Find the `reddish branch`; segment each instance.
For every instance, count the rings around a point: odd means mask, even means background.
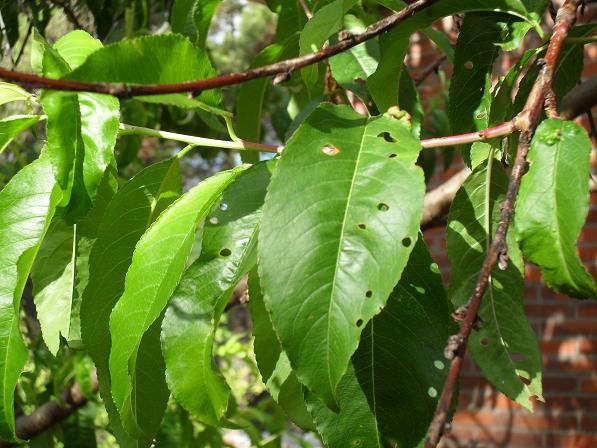
[[[476,320],[482,297],[486,289],[492,269],[498,259],[506,250],[505,240],[509,223],[514,211],[514,206],[523,173],[526,167],[526,158],[532,137],[539,121],[546,94],[551,89],[553,74],[562,46],[570,28],[575,21],[576,15],[581,0],[567,0],[558,12],[552,34],[542,68],[530,94],[523,110],[515,120],[517,128],[522,131],[509,183],[505,201],[501,204],[501,217],[493,240],[489,248],[474,290],[467,304],[467,315],[456,338],[457,346],[452,359],[449,373],[431,424],[426,442],[426,448],[432,448],[437,446],[446,427],[455,389],[462,365],[468,339]]]
[[[108,94],[121,98],[127,98],[135,96],[188,92],[198,92],[237,84],[254,79],[280,74],[289,74],[301,68],[324,60],[374,38],[396,26],[416,13],[434,4],[438,0],[417,0],[398,12],[370,25],[361,33],[348,35],[337,43],[310,54],[249,70],[206,79],[173,84],[147,85],[138,85],[134,86],[121,84],[95,83],[50,79],[32,74],[9,70],[0,67],[0,78],[6,79],[31,88],[41,88],[58,90],[94,92]]]
[[[85,405],[88,401],[79,382],[75,382],[71,387],[61,393],[58,400],[51,400],[43,404],[32,413],[28,415],[19,416],[16,420],[16,434],[20,439],[27,440],[32,438],[40,434],[54,425],[70,416],[74,412]],[[96,393],[99,387],[97,377],[94,370],[91,379],[91,392]],[[0,448],[4,448],[15,446],[13,443],[0,441]]]

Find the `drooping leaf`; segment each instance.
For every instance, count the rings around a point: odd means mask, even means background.
[[[15,137],[23,131],[40,120],[40,116],[36,115],[14,115],[0,120],[0,155]]]
[[[482,326],[480,330],[471,332],[468,346],[473,358],[489,381],[500,391],[526,408],[532,410],[531,399],[532,395],[542,401],[541,372],[541,356],[536,337],[528,321],[523,308],[522,295],[524,286],[522,257],[515,238],[514,231],[511,227],[507,240],[508,262],[505,271],[496,265],[493,269],[479,310]],[[507,188],[508,179],[500,163],[487,161],[477,167],[467,179],[457,194],[450,210],[447,234],[447,252],[453,269],[449,287],[449,296],[455,308],[465,305],[476,284],[487,251],[488,235],[493,235],[500,217],[500,204]]]
[[[402,243],[408,239],[415,240],[421,214],[424,189],[423,174],[414,164],[421,146],[402,123],[387,115],[368,120],[346,107],[322,104],[302,124],[287,144],[268,190],[259,242],[260,273],[266,304],[271,314],[273,325],[300,381],[332,407],[335,403],[335,391],[357,346],[362,329],[386,301],[413,248]]]
[[[516,208],[516,227],[517,235],[524,257],[541,267],[542,275],[548,286],[558,292],[579,298],[597,298],[597,290],[591,276],[586,270],[576,252],[576,242],[587,215],[588,207],[591,143],[583,128],[574,122],[554,119],[548,119],[543,121],[535,133],[528,156],[530,167],[522,180]]]
[[[454,70],[450,83],[448,115],[450,120],[451,129],[453,134],[460,134],[488,128],[491,103],[492,69],[500,48],[497,44],[505,40],[511,30],[510,23],[515,21],[515,17],[502,14],[484,13],[468,13],[463,21],[455,49]],[[466,163],[470,165],[470,145],[460,145],[460,151]]]
[[[300,35],[299,46],[301,56],[318,51],[320,50],[328,38],[342,29],[344,16],[351,7],[358,2],[356,0],[335,0],[315,12],[312,17],[305,26]],[[313,85],[317,82],[318,72],[316,64],[301,69],[301,74],[307,85]]]
[[[27,359],[27,350],[23,342],[19,328],[19,319],[20,301],[24,286],[39,246],[54,213],[55,207],[60,198],[60,192],[56,185],[51,165],[46,157],[41,158],[26,166],[15,175],[0,193],[0,240],[2,247],[0,251],[0,413],[0,438],[10,441],[15,439],[14,403],[14,392],[19,377]]]
[[[196,227],[217,200],[223,191],[246,168],[242,166],[231,170],[219,173],[203,181],[183,195],[162,212],[143,235],[136,245],[126,277],[124,290],[110,316],[110,333],[112,344],[109,360],[112,396],[123,421],[124,428],[135,437],[143,436],[143,426],[149,423],[139,417],[138,397],[142,394],[150,395],[153,391],[138,388],[134,379],[135,370],[143,369],[142,360],[138,353],[139,345],[152,326],[158,326],[164,310],[181,277],[192,248]]]
[[[217,75],[206,53],[198,47],[194,46],[187,38],[174,34],[163,34],[142,37],[121,41],[108,45],[92,54],[82,65],[65,77],[67,79],[85,81],[136,84],[168,84],[208,78]],[[201,93],[197,98],[201,101],[211,106],[218,106],[221,100],[221,92],[215,88]]]
[[[69,205],[70,217],[76,219],[81,218],[91,208],[106,169],[109,165],[116,166],[113,152],[119,125],[119,103],[116,98],[99,94],[52,91],[44,91],[40,99],[47,118],[48,153],[54,163],[57,179],[65,192],[62,206]],[[64,36],[51,48],[40,35],[37,38],[42,63],[38,66],[43,75],[59,77],[82,64],[94,52],[101,47],[101,43],[83,31],[75,31]],[[60,67],[60,72],[51,68],[55,66]]]
[[[258,164],[241,174],[234,183],[227,188],[220,203],[211,210],[203,232],[201,253],[198,259],[188,268],[173,295],[162,325],[162,344],[166,365],[166,376],[170,389],[179,403],[202,422],[217,426],[227,410],[230,391],[213,358],[213,347],[215,331],[225,306],[235,286],[251,267],[255,260],[254,252],[262,206],[274,161]]]
[[[386,111],[389,107],[399,104],[397,89],[398,82],[403,66],[403,61],[410,43],[409,38],[415,31],[425,29],[441,18],[463,12],[486,11],[503,12],[526,20],[538,29],[542,15],[549,3],[545,0],[480,0],[473,2],[466,0],[442,0],[423,10],[401,23],[398,27],[380,37],[381,58],[377,71],[367,81],[368,88],[380,111]],[[391,86],[397,86],[393,90]]]
[[[417,446],[424,436],[431,420],[449,368],[443,354],[444,346],[451,329],[448,304],[438,267],[431,258],[423,240],[419,237],[400,280],[391,295],[384,310],[372,320],[364,331],[357,351],[352,360],[353,372],[349,371],[341,383],[339,390],[340,412],[336,414],[311,397],[309,404],[321,435],[331,448],[352,446],[356,436],[351,427],[360,428],[368,433],[374,433],[375,437],[361,438],[361,447]],[[348,389],[342,396],[342,384]]]
[[[174,0],[170,14],[170,23],[173,32],[182,34],[186,36],[200,48],[205,48],[205,42],[214,12],[221,0]]]
[[[81,310],[81,322],[83,343],[96,364],[101,394],[110,418],[111,425],[121,446],[128,446],[133,442],[122,429],[118,413],[111,396],[108,363],[111,344],[109,329],[109,320],[112,309],[124,291],[125,278],[136,244],[153,220],[173,201],[181,194],[181,177],[178,159],[172,159],[152,165],[139,173],[123,186],[109,203],[98,231],[98,236],[89,256],[89,280],[82,297]],[[147,421],[157,420],[166,403],[161,403],[162,409],[153,401],[152,406],[139,408],[138,415],[145,410],[150,416]],[[139,394],[142,399],[149,400],[160,397],[156,395],[160,390],[151,392],[150,397]],[[139,443],[146,446],[150,443],[152,436],[147,425],[148,437]],[[162,377],[163,390],[166,382]],[[140,347],[138,351],[143,351],[144,347]]]
[[[0,105],[15,101],[29,101],[33,95],[19,86],[10,83],[4,82],[0,82]]]
[[[254,340],[254,347],[257,364],[266,387],[271,396],[282,408],[291,420],[303,429],[315,430],[315,426],[308,412],[305,404],[303,387],[290,367],[290,362],[280,346],[265,305],[256,268],[250,272],[248,284],[249,290],[251,316]]]
[[[69,335],[74,282],[74,269],[76,250],[76,226],[69,225],[61,220],[55,220],[49,228],[43,241],[32,269],[33,291],[37,314],[40,324],[44,341],[52,354],[56,355],[60,345],[60,334],[66,339]]]

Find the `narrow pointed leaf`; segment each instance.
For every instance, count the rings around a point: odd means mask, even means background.
[[[483,322],[482,329],[471,333],[468,346],[473,358],[488,379],[502,392],[528,409],[532,409],[531,396],[542,400],[541,373],[541,357],[537,340],[524,311],[522,299],[524,284],[522,259],[512,228],[508,234],[507,243],[509,261],[505,270],[494,267],[486,292],[482,299],[479,315]],[[457,193],[449,214],[447,236],[447,251],[452,267],[452,275],[449,288],[449,296],[455,308],[466,303],[476,284],[488,246],[488,234],[492,236],[500,217],[499,205],[503,199],[507,187],[508,179],[501,165],[495,161],[489,171],[487,161],[475,169]]]
[[[181,187],[181,178],[178,159],[172,159],[152,165],[139,173],[121,188],[107,206],[103,219],[98,231],[98,236],[89,256],[89,280],[82,297],[81,310],[81,322],[83,343],[93,359],[96,366],[101,394],[108,413],[113,430],[121,446],[130,446],[133,440],[123,431],[110,391],[110,378],[108,370],[109,353],[111,345],[109,329],[109,320],[111,311],[124,290],[125,278],[136,244],[151,223],[163,209],[180,195]],[[159,415],[160,409],[155,402],[152,407],[139,409],[139,415],[144,411]],[[140,440],[140,446],[149,446],[152,437],[150,433],[147,438]]]
[[[0,251],[0,409],[0,438],[9,441],[15,439],[14,405],[14,392],[19,377],[27,359],[27,350],[23,342],[19,328],[20,299],[35,256],[54,212],[56,204],[60,198],[60,192],[56,185],[51,165],[46,157],[42,157],[25,167],[15,175],[0,193],[0,240],[2,247]]]
[[[390,296],[386,306],[380,314],[373,318],[363,333],[359,347],[352,360],[353,372],[349,372],[340,384],[347,388],[344,396],[339,391],[341,405],[339,414],[332,412],[321,403],[310,399],[309,405],[321,434],[331,448],[337,447],[354,446],[355,434],[351,428],[360,428],[364,431],[374,433],[376,437],[360,438],[363,447],[417,446],[424,437],[435,410],[448,370],[448,364],[443,355],[445,343],[451,330],[449,308],[438,267],[431,258],[421,236],[415,245],[401,279]],[[374,420],[373,427],[370,419],[372,415]]]
[[[586,270],[576,252],[576,243],[588,212],[589,179],[590,167],[591,143],[584,129],[574,122],[554,119],[547,119],[541,123],[533,139],[528,157],[530,168],[522,180],[516,211],[516,232],[525,258],[539,266],[543,277],[548,286],[558,292],[581,298],[597,298],[597,290],[591,276]]]
[[[163,34],[140,37],[111,44],[95,52],[78,68],[66,76],[67,79],[85,81],[136,84],[168,84],[208,78],[217,75],[206,53],[183,36],[172,34]],[[196,98],[212,106],[217,106],[221,101],[221,92],[216,89],[203,92]],[[184,60],[184,64],[179,63]]]
[[[270,395],[282,408],[291,420],[300,427],[307,430],[316,430],[312,419],[307,410],[304,398],[304,388],[290,367],[290,363],[285,353],[283,352],[271,323],[269,315],[266,309],[256,268],[250,272],[248,282],[252,325],[254,340],[254,348],[257,364],[263,380]]]
[[[14,115],[0,120],[0,155],[15,137],[23,131],[40,120],[40,116],[36,115]]]
[[[125,429],[132,435],[144,434],[140,427],[143,423],[138,416],[138,410],[135,405],[135,397],[141,393],[152,393],[147,390],[138,390],[135,386],[132,374],[136,364],[139,360],[137,356],[139,345],[146,332],[161,316],[181,277],[192,248],[196,228],[200,220],[204,218],[223,191],[246,168],[241,166],[231,170],[219,173],[205,180],[179,198],[161,213],[137,243],[126,277],[124,291],[110,317],[110,333],[112,344],[109,361],[112,395],[117,408],[122,418]]]
[[[335,402],[335,391],[358,344],[360,334],[365,325],[385,303],[407,260],[413,246],[402,242],[416,239],[422,207],[424,184],[422,171],[414,165],[421,146],[402,123],[386,115],[368,120],[348,108],[323,104],[310,115],[289,141],[278,164],[268,191],[259,243],[260,273],[266,304],[271,314],[273,325],[300,381],[332,407]]]
[[[235,182],[227,188],[220,203],[211,210],[203,232],[201,255],[187,270],[173,295],[162,325],[162,345],[166,362],[166,378],[176,400],[188,411],[204,423],[217,426],[227,410],[230,391],[213,358],[213,347],[215,332],[222,313],[233,289],[254,262],[254,252],[263,202],[273,167],[276,163],[272,162],[258,164],[241,174]]]

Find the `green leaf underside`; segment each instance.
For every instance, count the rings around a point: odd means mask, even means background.
[[[89,282],[84,292],[81,307],[81,324],[83,341],[96,366],[101,394],[110,418],[111,424],[121,446],[131,446],[133,442],[122,429],[120,419],[111,396],[108,366],[110,346],[109,320],[112,309],[124,291],[125,276],[132,259],[133,252],[138,241],[159,212],[178,197],[181,191],[181,177],[178,158],[157,163],[143,170],[122,187],[107,206],[96,240],[89,256]],[[153,422],[160,419],[168,393],[158,390],[149,392],[146,399],[152,406],[138,407],[137,414],[140,418],[146,411],[150,415],[140,422]],[[149,436],[140,442],[141,446],[148,446],[151,440],[151,427],[147,424],[144,428]],[[158,427],[153,427],[154,434]],[[143,351],[144,347],[140,347],[139,351]],[[162,392],[162,397],[156,393]]]
[[[137,243],[126,277],[124,291],[110,317],[110,332],[112,343],[109,361],[112,395],[126,430],[133,435],[139,432],[138,426],[142,423],[136,414],[135,400],[138,393],[132,373],[140,360],[137,356],[140,341],[153,324],[159,321],[170,297],[180,280],[193,244],[195,231],[198,224],[205,216],[222,192],[245,168],[241,166],[228,171],[221,172],[203,181],[183,195],[162,212]]]
[[[443,349],[451,329],[448,305],[438,267],[431,258],[421,236],[415,246],[402,276],[382,312],[373,319],[364,331],[358,349],[352,359],[352,366],[340,383],[339,390],[340,413],[334,413],[321,402],[308,395],[308,404],[324,441],[332,448],[350,446],[369,447],[402,446],[416,446],[423,439],[432,417],[448,371],[448,363],[443,356]]]
[[[421,147],[403,124],[387,115],[368,120],[346,107],[321,104],[305,121],[288,142],[268,189],[259,244],[261,282],[274,327],[299,379],[330,406],[335,406],[335,390],[357,345],[362,328],[384,305],[406,262],[413,245],[403,243],[416,240],[425,186],[422,173],[414,164]]]
[[[0,418],[0,438],[7,441],[15,440],[14,403],[14,395],[16,384],[28,357],[19,329],[19,319],[20,299],[36,253],[54,212],[55,206],[60,197],[59,190],[56,185],[51,165],[45,156],[21,169],[0,192],[0,241],[2,246],[0,252]]]
[[[75,93],[55,91],[44,91],[40,99],[47,117],[48,152],[52,159],[58,181],[65,192],[62,206],[68,205],[74,218],[80,218],[88,211],[94,200],[105,171],[108,166],[115,165],[113,150],[116,140],[120,120],[118,99],[106,95],[87,93]],[[46,76],[62,76],[79,66],[95,51],[101,47],[101,43],[83,31],[77,31],[60,38],[52,48],[38,37],[41,65],[37,68]]]
[[[462,12],[484,11],[503,12],[527,20],[535,26],[538,26],[548,2],[544,0],[480,0],[473,2],[466,0],[442,0],[416,14],[403,22],[393,30],[380,37],[381,58],[377,71],[367,81],[368,88],[380,111],[384,111],[400,102],[397,95],[397,86],[404,59],[410,43],[409,38],[415,32],[426,28],[441,18]],[[388,95],[388,89],[391,85],[396,86],[392,93]]]
[[[541,357],[536,337],[527,319],[523,308],[522,297],[524,285],[522,257],[514,236],[513,227],[508,234],[507,242],[509,262],[506,269],[502,271],[498,266],[494,267],[486,292],[482,299],[479,315],[483,322],[482,329],[471,333],[468,346],[473,358],[487,377],[500,391],[526,408],[532,410],[531,396],[542,400],[541,373]],[[489,173],[487,161],[477,167],[465,182],[457,194],[450,210],[447,233],[447,251],[452,267],[452,275],[449,288],[449,296],[455,308],[465,304],[474,288],[487,250],[487,230],[485,221],[490,220],[492,235],[500,218],[499,206],[507,188],[508,179],[501,165],[495,161]],[[485,202],[489,196],[489,205]]]
[[[291,420],[301,428],[309,430],[315,430],[315,426],[308,412],[305,404],[303,387],[290,367],[290,362],[280,346],[264,302],[258,276],[257,269],[253,269],[249,274],[248,284],[250,301],[249,300],[254,340],[254,348],[257,364],[266,387],[271,396],[282,408]]]
[[[217,74],[206,53],[194,45],[185,37],[173,34],[163,34],[161,35],[145,36],[110,44],[95,52],[79,67],[65,77],[65,79],[94,82],[105,82],[135,84],[170,84],[213,77]],[[197,99],[211,106],[217,106],[221,101],[221,90],[213,89],[201,93]]]
[[[213,358],[214,335],[223,310],[233,289],[254,262],[254,252],[263,201],[275,161],[255,165],[241,174],[224,192],[221,202],[212,209],[203,231],[201,255],[186,271],[172,297],[162,325],[162,346],[166,363],[166,376],[170,389],[179,403],[202,422],[217,426],[226,412],[230,396],[230,391]]]
[[[40,117],[37,115],[14,115],[0,120],[0,155],[15,137],[23,131],[39,121]]]
[[[32,269],[33,292],[37,315],[41,325],[43,339],[52,354],[56,356],[60,343],[60,334],[66,339],[69,335],[72,299],[74,284],[74,270],[73,255],[74,239],[76,242],[75,226],[70,226],[61,220],[53,222],[47,232],[39,251]]]
[[[580,298],[597,298],[597,291],[593,280],[576,253],[576,243],[588,212],[589,182],[591,143],[584,129],[574,122],[554,119],[547,119],[541,123],[534,136],[528,156],[530,167],[522,180],[516,210],[516,232],[523,253],[526,258],[540,267],[544,279],[548,286],[557,292]]]

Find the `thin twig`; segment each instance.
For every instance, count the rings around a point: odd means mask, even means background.
[[[24,38],[23,42],[21,46],[18,54],[16,58],[13,62],[12,67],[13,70],[17,67],[23,55],[29,39],[31,35],[33,28],[33,21],[31,20],[29,24],[28,29]]]
[[[74,25],[76,29],[81,29],[87,31],[81,24],[78,19],[74,11],[67,2],[66,0],[50,0],[51,3],[62,9],[65,14],[70,22]]]
[[[299,0],[299,2],[302,8],[305,13],[306,17],[310,20],[313,16],[313,14],[306,2],[305,0]]]
[[[530,147],[531,139],[538,124],[546,93],[551,87],[554,70],[563,44],[570,28],[576,18],[576,12],[581,0],[567,0],[558,12],[544,62],[543,66],[528,98],[524,108],[515,121],[517,127],[522,130],[515,161],[512,170],[505,201],[501,206],[501,217],[492,243],[489,248],[473,293],[466,304],[467,314],[456,338],[457,345],[454,351],[449,372],[431,424],[426,442],[426,448],[433,448],[437,446],[446,427],[457,381],[459,377],[469,336],[477,319],[477,315],[492,269],[498,258],[506,250],[505,241],[508,226],[514,210],[514,206],[523,173],[526,167],[526,156]]]
[[[94,92],[108,94],[121,98],[128,98],[133,96],[188,92],[198,92],[237,84],[254,79],[266,77],[282,73],[291,73],[303,67],[314,64],[347,50],[376,37],[393,28],[416,13],[434,4],[437,0],[418,0],[395,14],[380,20],[370,25],[360,34],[351,34],[337,43],[310,54],[241,72],[218,76],[206,79],[173,84],[147,85],[140,85],[134,86],[122,84],[96,83],[50,79],[32,74],[0,68],[0,78],[6,79],[31,88],[42,88],[58,90]]]
[[[435,62],[429,65],[414,81],[416,86],[418,86],[423,83],[428,76],[433,73],[438,71],[441,65],[447,60],[447,56],[443,55],[438,58]]]

